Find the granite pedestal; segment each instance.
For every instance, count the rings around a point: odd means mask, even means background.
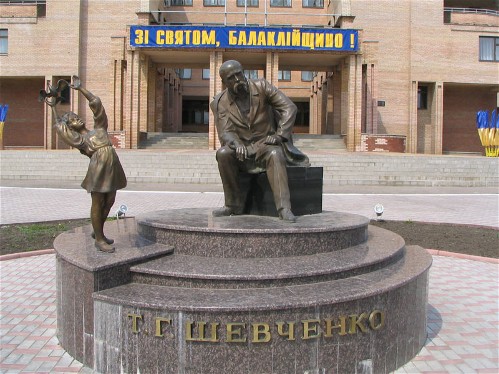
[[[91,228],[87,227],[61,235],[54,244],[58,255],[57,293],[58,309],[58,334],[64,349],[100,373],[126,372],[203,373],[384,373],[392,371],[414,357],[424,344],[426,337],[426,307],[431,256],[421,247],[406,246],[402,238],[394,233],[368,225],[369,220],[363,216],[333,212],[299,216],[296,224],[284,223],[277,218],[248,216],[212,217],[210,209],[181,209],[155,212],[132,219],[112,223],[118,251],[111,255],[99,254],[89,245]],[[109,274],[108,283],[97,281],[103,272]],[[88,272],[87,276],[70,277],[75,272]],[[89,327],[81,333],[73,332],[83,325]],[[80,245],[80,251],[67,249]],[[135,249],[136,256],[129,256]]]

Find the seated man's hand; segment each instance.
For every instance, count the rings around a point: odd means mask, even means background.
[[[282,140],[280,136],[278,135],[268,135],[264,143],[268,145],[278,145],[282,143]]]
[[[240,161],[244,161],[247,157],[248,159],[248,152],[246,146],[242,145],[244,144],[239,144],[237,145],[236,146],[236,158]]]

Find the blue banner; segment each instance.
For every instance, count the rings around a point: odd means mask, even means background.
[[[358,51],[358,30],[338,29],[261,27],[225,26],[143,26],[135,25],[130,27],[130,43],[131,47],[168,48],[234,48],[311,51],[335,51],[354,52]]]

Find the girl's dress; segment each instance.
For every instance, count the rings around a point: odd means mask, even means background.
[[[126,177],[116,152],[113,147],[107,133],[108,121],[104,108],[99,98],[97,96],[88,103],[94,115],[94,129],[83,135],[69,127],[65,122],[58,122],[55,126],[56,130],[65,143],[80,150],[81,153],[90,157],[90,162],[87,173],[81,185],[88,192],[109,193],[126,187],[127,183]]]

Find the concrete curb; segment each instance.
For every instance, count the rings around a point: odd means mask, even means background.
[[[486,262],[488,263],[499,264],[499,259],[484,257],[465,254],[445,251],[441,250],[427,249],[428,252],[433,256],[442,256],[455,258],[464,259],[475,261]]]
[[[52,249],[43,249],[45,250],[40,250],[10,254],[0,256],[0,261],[10,260],[14,259],[23,258],[42,255],[49,254],[54,254],[56,250]]]

